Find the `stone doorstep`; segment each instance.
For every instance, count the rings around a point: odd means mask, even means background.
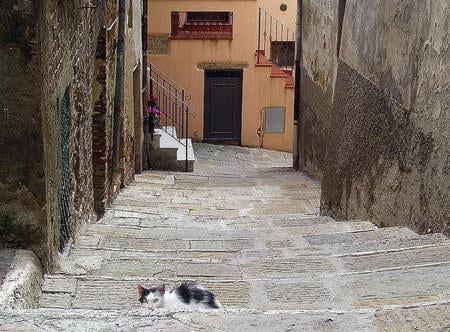
[[[3,281],[0,285],[0,309],[4,310],[9,308],[16,309],[32,308],[36,306],[38,301],[42,280],[42,269],[39,260],[32,251],[19,249],[8,250],[9,262],[5,270]]]

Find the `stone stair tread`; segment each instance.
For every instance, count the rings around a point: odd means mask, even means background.
[[[225,307],[244,308],[263,310],[311,310],[338,309],[356,310],[389,308],[393,306],[415,306],[436,303],[442,301],[449,301],[450,292],[448,288],[448,271],[450,264],[439,266],[425,266],[365,273],[326,275],[320,278],[307,278],[300,276],[293,278],[279,277],[273,278],[267,273],[261,278],[252,279],[226,278],[213,280],[205,277],[198,280],[217,294]],[[162,277],[130,277],[126,280],[118,278],[95,276],[71,276],[69,281],[59,282],[60,292],[54,286],[49,293],[44,291],[41,300],[41,307],[59,307],[83,309],[113,309],[138,308],[139,304],[136,297],[136,283],[155,284],[164,280],[168,285],[175,281],[184,280],[182,276]],[[55,276],[46,281],[55,283]],[[334,301],[337,297],[341,298],[339,302]],[[76,287],[71,286],[75,280]],[[255,290],[263,290],[258,292],[255,295]]]
[[[3,331],[27,330],[38,331],[62,330],[67,331],[92,330],[125,331],[147,331],[152,330],[185,331],[215,330],[219,325],[221,329],[228,331],[284,331],[288,330],[303,331],[374,331],[376,326],[380,330],[390,330],[397,327],[401,330],[422,330],[437,331],[444,330],[450,323],[449,304],[437,304],[418,308],[396,308],[377,311],[336,311],[326,310],[280,311],[234,310],[199,312],[167,312],[158,310],[150,313],[145,309],[139,309],[123,311],[117,310],[65,310],[51,309],[25,310],[18,312],[6,311],[0,313],[0,323]]]
[[[372,232],[347,233],[331,234],[322,234],[307,236],[303,239],[314,249],[319,250],[329,250],[338,254],[348,254],[361,252],[389,250],[410,248],[433,245],[437,245],[450,242],[448,238],[442,234],[437,234],[419,235],[406,227],[393,227],[389,228],[379,228]]]
[[[285,276],[291,278],[312,274],[318,276],[318,272],[324,275],[343,273],[362,273],[377,272],[386,270],[450,264],[450,243],[436,246],[406,249],[402,250],[373,252],[342,256],[312,251],[308,248],[291,249],[287,255],[282,249],[250,250],[241,250],[238,259],[235,251],[225,250],[195,250],[147,251],[143,252],[110,250],[106,249],[74,249],[71,256],[63,259],[60,265],[59,273],[99,276],[112,278],[139,277],[146,277],[167,270],[173,270],[178,276],[197,277],[204,277],[202,270],[206,270],[210,278],[220,279],[226,277],[237,279],[249,279],[256,278],[261,272],[265,271],[266,275],[278,278]],[[334,266],[342,265],[341,270],[336,270]],[[134,266],[131,271],[126,267]]]
[[[186,160],[186,140],[187,142],[187,148],[188,154],[187,159],[190,161],[195,161],[193,147],[191,139],[182,139],[181,142],[180,146],[178,147],[177,154],[177,159],[178,161],[182,161]]]
[[[191,139],[177,139],[177,131],[175,127],[171,126],[162,126],[164,127],[154,130],[158,137],[152,144],[153,148],[152,159],[151,163],[153,168],[161,169],[193,172],[193,165],[195,161],[193,145]],[[188,162],[186,165],[186,155]]]

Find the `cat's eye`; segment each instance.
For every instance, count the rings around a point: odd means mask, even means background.
[[[159,300],[155,298],[154,300],[153,298],[153,303],[159,302],[157,301]]]

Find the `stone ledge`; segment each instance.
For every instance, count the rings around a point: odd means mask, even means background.
[[[8,268],[0,289],[0,309],[23,309],[36,307],[39,299],[43,271],[39,260],[34,253],[28,250],[13,250],[11,253],[12,257],[12,261]]]
[[[379,311],[369,310],[294,310],[290,311],[280,310],[259,311],[246,309],[234,310],[200,311],[175,311],[138,309],[122,311],[116,310],[76,310],[46,309],[13,311],[7,310],[0,312],[0,331],[79,331],[83,330],[132,331],[215,331],[219,330],[228,331],[365,331],[446,331],[450,326],[449,303],[439,303],[427,306],[399,307]]]

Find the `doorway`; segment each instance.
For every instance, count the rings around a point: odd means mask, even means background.
[[[232,144],[236,144],[240,145],[241,141],[242,105],[242,88],[243,74],[242,70],[205,70],[205,77],[204,110],[204,141],[207,142]]]

